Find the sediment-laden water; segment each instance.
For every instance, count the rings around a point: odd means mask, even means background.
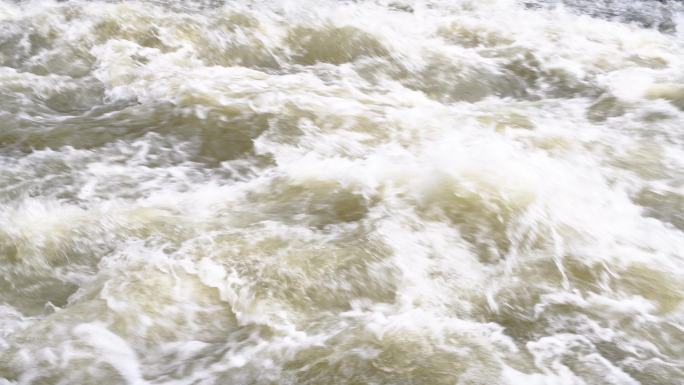
[[[518,1],[508,0],[360,1],[304,0],[203,2],[125,1],[10,2],[0,0],[0,384],[73,385],[347,384],[684,385],[684,3],[672,1]]]

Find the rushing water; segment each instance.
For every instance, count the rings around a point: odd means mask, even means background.
[[[373,384],[684,385],[684,3],[670,1],[609,1],[417,0],[412,2],[305,0],[203,2],[127,1],[13,2],[0,0],[0,384],[87,385]]]

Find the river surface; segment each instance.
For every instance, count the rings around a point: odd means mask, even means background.
[[[684,3],[675,1],[499,0],[332,1],[16,1],[0,0],[0,385],[240,385],[247,384],[466,385],[684,385]]]

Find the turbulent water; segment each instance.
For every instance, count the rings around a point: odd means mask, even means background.
[[[0,384],[89,385],[359,384],[684,385],[684,3],[671,1],[609,1],[417,0],[413,2],[305,0],[203,2],[127,1],[1,2],[0,7]]]

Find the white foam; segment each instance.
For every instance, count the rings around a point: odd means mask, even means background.
[[[0,294],[0,372],[9,374],[4,383],[27,383],[42,377],[63,381],[115,382],[101,376],[112,368],[129,384],[369,382],[480,382],[516,384],[636,384],[655,373],[681,374],[679,353],[684,239],[678,215],[682,196],[681,73],[684,56],[679,16],[676,35],[581,14],[569,9],[507,0],[480,1],[232,2],[214,8],[176,3],[31,2],[16,4],[0,1],[0,19],[14,27],[0,32],[14,48],[0,56],[0,98],[8,95],[8,136],[0,136],[0,283],[11,295]],[[94,97],[62,114],[53,104],[93,83]],[[245,145],[227,155],[234,141]],[[649,191],[663,198],[649,202]],[[31,338],[35,329],[46,338]]]

